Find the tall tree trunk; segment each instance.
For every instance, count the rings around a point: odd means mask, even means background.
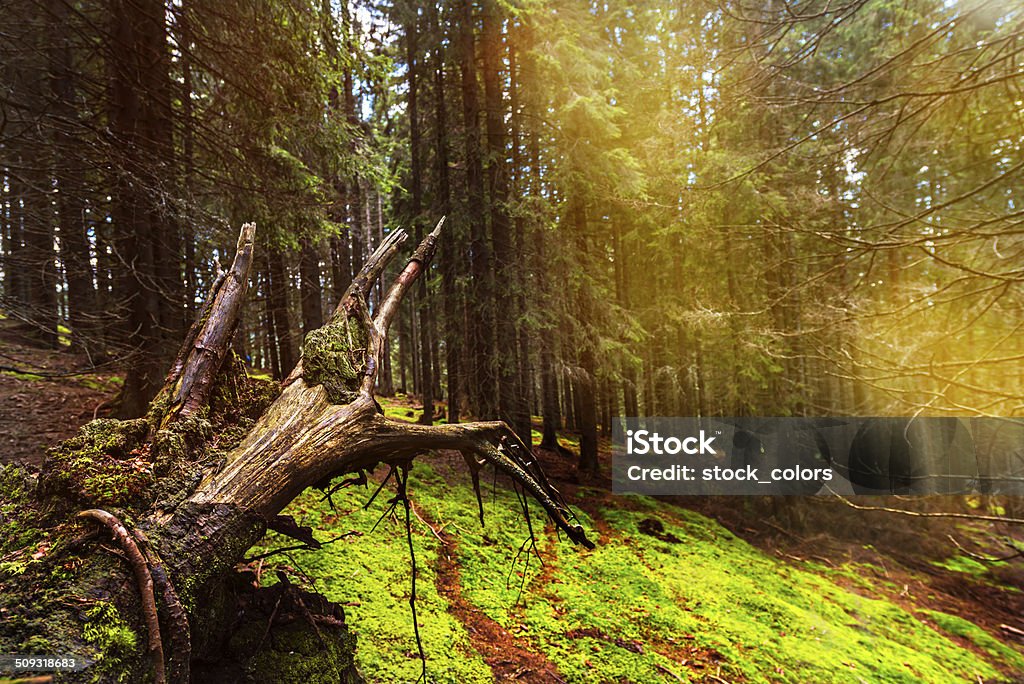
[[[502,16],[496,0],[484,0],[481,46],[485,98],[487,154],[486,180],[492,241],[495,253],[515,255],[512,231],[508,210],[508,181],[505,118],[506,111],[501,82],[502,45],[501,36]],[[524,419],[525,408],[518,376],[518,349],[516,335],[516,301],[518,293],[518,259],[514,257],[495,262],[495,280],[503,285],[495,289],[493,309],[495,313],[496,355],[499,417],[525,433],[524,440],[529,440],[528,414]]]
[[[543,428],[541,446],[548,449],[557,450],[558,443],[557,432],[561,427],[563,414],[561,410],[559,387],[559,375],[556,368],[556,352],[560,343],[558,327],[550,320],[552,313],[546,310],[541,313],[544,321],[540,336],[541,407]],[[532,255],[533,270],[537,279],[537,288],[539,292],[545,292],[549,281],[547,271],[541,255],[545,250],[546,236],[538,226],[535,230],[535,249]],[[532,164],[535,170],[537,164]]]
[[[530,401],[533,385],[530,363],[530,338],[532,332],[529,328],[527,310],[529,302],[525,272],[521,265],[526,262],[527,233],[527,217],[521,212],[517,212],[514,222],[512,267],[506,266],[504,277],[514,281],[514,336],[517,341],[515,367],[515,411],[512,417],[512,426],[523,441],[529,442],[532,438],[532,427]],[[520,102],[520,77],[514,38],[510,29],[508,42],[510,131],[511,135],[511,165],[512,197],[521,197],[526,189],[521,149],[522,129]]]
[[[395,395],[394,386],[394,379],[392,357],[392,346],[391,335],[384,340],[382,355],[383,360],[378,379],[378,391],[385,396],[391,396]],[[375,189],[371,191],[367,201],[368,209],[371,203],[376,207],[374,223],[376,239],[376,244],[380,245],[384,243],[386,239],[384,233],[384,213],[383,200],[380,191]],[[385,291],[382,282],[378,282],[376,288],[371,291],[368,297],[373,298],[374,308],[385,300]],[[370,230],[370,224],[368,220],[367,229]]]
[[[501,72],[502,48],[501,31],[502,17],[496,0],[483,0],[483,30],[481,34],[480,48],[483,64],[483,86],[487,140],[486,186],[490,221],[490,234],[496,253],[513,255],[512,231],[508,211],[508,181],[505,139],[505,99],[502,95]],[[495,262],[495,280],[503,286],[494,290],[495,331],[497,335],[495,357],[498,374],[498,416],[514,427],[522,426],[521,398],[517,389],[517,365],[515,300],[517,277],[517,260],[510,258]]]
[[[413,384],[410,380],[414,379],[414,369],[410,368],[411,344],[410,342],[411,334],[408,315],[400,312],[399,317],[398,345],[399,347],[399,391],[403,394],[409,394],[411,385]]]
[[[630,267],[627,261],[627,250],[623,236],[623,219],[618,212],[612,212],[612,251],[614,264],[616,301],[624,310],[629,311],[631,307],[630,298],[629,279]],[[637,382],[636,369],[630,361],[624,361],[621,370],[622,377],[621,384],[625,415],[629,417],[636,417],[640,416],[637,394]]]
[[[17,314],[26,324],[29,335],[46,346],[57,347],[58,306],[56,289],[57,277],[54,249],[54,231],[55,217],[50,196],[52,183],[49,160],[53,141],[47,136],[41,123],[48,114],[48,52],[44,39],[48,29],[45,13],[26,8],[23,20],[29,27],[24,41],[17,54],[6,53],[4,70],[9,81],[4,84],[6,90],[2,128],[12,134],[5,136],[4,156],[11,160],[10,172],[14,203],[20,202],[17,227],[12,245],[11,266],[23,273],[15,302],[18,306]],[[9,102],[17,102],[16,107],[11,107]]]
[[[169,58],[166,34],[166,6],[158,0],[110,0],[110,16],[112,21],[111,66],[113,73],[111,97],[111,128],[119,159],[113,199],[112,216],[118,236],[119,257],[127,273],[121,280],[120,295],[130,303],[127,324],[129,346],[135,356],[127,371],[119,403],[120,416],[139,416],[162,385],[164,367],[175,350],[183,325],[183,287],[178,261],[164,257],[181,253],[180,232],[159,200],[163,178],[173,160]]]
[[[463,330],[461,323],[462,302],[458,292],[457,274],[462,268],[461,250],[457,248],[457,230],[460,226],[452,225],[442,233],[440,248],[442,280],[441,284],[445,325],[445,363],[447,371],[447,398],[448,410],[447,423],[458,423],[460,419],[460,385],[462,369],[460,364]],[[451,189],[449,169],[448,134],[448,122],[446,98],[444,52],[440,46],[433,51],[433,67],[434,79],[435,181],[437,185],[434,194],[438,215],[447,216],[451,214]],[[438,7],[434,5],[431,14],[435,29],[441,32]]]
[[[346,277],[351,271],[351,264],[349,256],[349,243],[346,236],[333,235],[330,239],[331,273],[331,300],[335,306],[346,289]]]
[[[542,336],[541,347],[542,418],[543,426],[541,446],[548,449],[555,449],[557,442],[557,433],[561,420],[561,414],[559,401],[558,382],[554,366],[553,344],[546,334]]]
[[[423,236],[423,185],[422,136],[419,112],[419,78],[421,66],[417,20],[418,12],[414,8],[413,15],[408,21],[405,34],[408,90],[407,100],[410,131],[410,166],[411,210],[415,241],[420,242]],[[419,278],[416,293],[416,300],[420,325],[416,327],[419,335],[418,361],[419,371],[419,390],[423,406],[423,412],[420,422],[429,425],[433,423],[434,409],[434,371],[431,353],[433,343],[432,334],[432,316],[427,295],[427,277]]]
[[[268,296],[268,304],[273,323],[280,362],[281,372],[295,364],[297,356],[293,339],[289,310],[287,293],[290,285],[285,264],[283,253],[278,249],[271,247],[268,256],[269,285]]]
[[[49,8],[53,29],[54,43],[50,49],[50,74],[56,118],[54,129],[54,168],[57,191],[57,206],[61,256],[64,266],[67,289],[67,304],[72,346],[78,349],[94,346],[96,341],[92,333],[93,324],[96,313],[92,269],[85,223],[84,190],[81,177],[82,160],[77,152],[79,143],[76,139],[78,114],[75,105],[75,89],[71,47],[69,37],[61,33],[66,30],[69,17],[67,5],[59,0],[49,0]]]
[[[21,169],[17,167],[19,161],[14,151],[10,149],[8,159],[14,166],[5,168],[6,176],[8,213],[4,239],[4,291],[5,299],[15,306],[24,306],[27,302],[27,283],[24,259],[24,183],[21,178]]]
[[[194,88],[193,84],[192,53],[193,46],[192,33],[192,0],[182,0],[176,14],[179,33],[178,39],[182,49],[179,58],[181,73],[181,158],[183,189],[190,203],[194,201],[195,155],[195,122],[193,100]],[[196,233],[191,221],[186,221],[182,227],[182,240],[184,244],[184,257],[185,311],[189,319],[194,318],[199,291],[196,256]]]
[[[265,343],[268,361],[272,377],[279,380],[283,378],[284,371],[282,367],[276,327],[276,321],[273,310],[271,272],[270,265],[269,250],[260,261],[261,265],[259,275],[260,294],[263,305],[263,316],[265,323]]]
[[[598,469],[597,417],[596,392],[597,373],[596,354],[593,340],[580,338],[577,339],[580,345],[579,357],[581,371],[579,381],[574,384],[579,406],[576,417],[579,425],[580,439],[579,470],[588,473],[596,473]],[[572,201],[571,220],[581,256],[587,258],[587,222],[586,205],[577,187],[577,195]],[[578,310],[583,321],[590,320],[591,309],[590,300],[591,294],[581,289],[579,293]]]
[[[54,248],[54,214],[45,189],[50,183],[41,159],[30,160],[23,158],[25,162],[26,188],[25,196],[24,257],[27,275],[27,313],[35,328],[31,333],[45,345],[56,348],[58,344],[58,314],[56,290],[57,276]]]
[[[316,244],[311,237],[306,236],[301,239],[300,250],[300,301],[302,320],[302,330],[304,335],[321,326],[323,322],[322,295],[320,272],[320,256]]]
[[[484,418],[497,417],[498,409],[493,370],[495,359],[494,324],[494,280],[491,248],[487,230],[480,134],[480,112],[475,47],[475,26],[472,0],[464,0],[459,5],[459,60],[460,64],[467,188],[467,214],[470,218],[470,264],[473,281],[474,295],[467,303],[470,321],[468,358],[471,364],[470,400],[478,416]]]

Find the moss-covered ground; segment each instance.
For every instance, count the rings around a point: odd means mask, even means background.
[[[417,608],[430,679],[439,682],[491,682],[494,673],[474,641],[481,638],[437,584],[441,555],[454,557],[461,601],[500,625],[510,642],[542,656],[570,682],[726,681],[731,682],[998,682],[1024,670],[1024,656],[969,620],[905,601],[893,602],[867,568],[853,563],[840,567],[781,559],[761,551],[705,516],[646,497],[611,498],[581,487],[570,502],[591,512],[580,516],[599,546],[591,552],[555,539],[551,528],[538,528],[537,543],[544,565],[520,549],[528,536],[515,495],[501,486],[485,493],[485,526],[480,525],[471,485],[455,461],[442,459],[417,463],[408,484],[418,517],[413,517],[412,535],[418,567]],[[409,607],[410,565],[402,509],[370,530],[387,508],[388,488],[364,511],[362,507],[376,486],[372,480],[368,489],[352,488],[333,494],[334,510],[318,491],[307,492],[287,510],[326,539],[356,531],[316,552],[296,551],[263,560],[262,577],[272,578],[271,568],[283,567],[296,578],[309,577],[328,598],[346,605],[347,619],[358,635],[357,666],[369,682],[412,682],[421,674]],[[270,535],[259,552],[293,543]],[[390,416],[415,419],[405,407],[385,406]]]
[[[522,662],[521,652],[535,653],[547,672],[571,682],[1007,682],[1024,671],[1024,655],[985,620],[932,600],[927,591],[910,591],[879,564],[779,557],[746,542],[712,519],[657,499],[613,497],[601,489],[570,486],[564,489],[598,547],[591,552],[558,540],[533,507],[539,559],[521,550],[528,536],[516,496],[499,481],[493,492],[485,474],[485,523],[481,528],[473,491],[460,458],[441,457],[417,462],[408,485],[415,508],[411,531],[418,567],[416,609],[431,682],[488,682],[500,675],[538,682],[537,662]],[[287,511],[331,543],[318,552],[293,551],[252,562],[265,582],[273,581],[275,568],[346,607],[348,624],[358,635],[357,666],[370,682],[413,682],[421,672],[409,607],[411,571],[402,510],[381,519],[393,490],[389,485],[366,511],[363,506],[378,483],[335,492],[332,505],[316,489],[305,493]],[[11,586],[41,572],[59,582],[73,581],[76,566],[46,565],[58,543],[28,521],[22,507],[29,481],[15,468],[0,470],[0,584]],[[87,604],[86,643],[105,655],[97,671],[115,677],[132,642],[123,617],[104,603]],[[964,554],[923,563],[966,587],[1009,590],[996,572],[1008,565],[982,563]],[[21,641],[53,616],[0,601],[0,616],[10,638],[41,653],[55,647],[52,643]],[[423,413],[403,400],[382,403],[388,417],[416,421]],[[98,461],[80,464],[86,491],[103,494],[105,479],[91,470]],[[96,452],[131,454],[132,444],[108,443],[96,436]],[[252,555],[295,543],[271,534]],[[570,450],[579,445],[571,435],[560,437]],[[49,599],[43,587],[38,593],[41,606]],[[481,619],[496,629],[479,630]]]

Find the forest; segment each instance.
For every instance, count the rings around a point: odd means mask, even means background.
[[[624,417],[1024,417],[1024,5],[1018,0],[445,0],[432,4],[387,0],[0,0],[0,405],[0,595],[0,682],[20,681],[2,654],[77,654],[91,663],[83,671],[51,673],[55,681],[929,681],[1014,682],[1024,675],[1023,500],[999,494],[820,501],[821,497],[623,497],[611,493],[612,431]],[[815,629],[836,646],[815,662]],[[315,657],[287,640],[316,639]]]

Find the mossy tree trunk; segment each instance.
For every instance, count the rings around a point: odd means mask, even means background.
[[[279,513],[302,491],[348,473],[364,477],[382,464],[403,472],[417,455],[442,448],[461,451],[477,483],[479,468],[491,464],[529,492],[573,541],[591,545],[527,448],[503,422],[425,426],[386,420],[373,397],[378,369],[382,367],[385,336],[404,294],[431,260],[441,225],[420,244],[371,316],[366,297],[406,238],[402,231],[391,233],[365,263],[325,326],[306,335],[301,358],[278,393],[241,373],[229,353],[253,259],[253,225],[243,227],[234,264],[216,282],[145,421],[93,421],[76,437],[51,451],[32,498],[22,485],[20,511],[35,510],[34,519],[0,508],[0,525],[22,525],[21,536],[0,546],[5,563],[32,556],[37,562],[16,567],[19,582],[9,582],[0,563],[0,593],[10,592],[0,609],[6,617],[17,605],[40,605],[41,612],[25,611],[24,619],[0,622],[0,653],[47,652],[73,653],[96,661],[89,669],[66,677],[84,681],[162,681],[158,661],[166,663],[166,680],[268,678],[267,669],[281,668],[274,681],[345,681],[356,677],[352,664],[354,641],[345,627],[341,609],[286,583],[260,590],[233,569],[269,527],[316,547],[311,531]],[[158,607],[163,656],[152,646],[154,617],[141,598],[138,577],[151,576]],[[100,544],[122,548],[123,556],[100,551]],[[23,482],[9,474],[1,482]]]

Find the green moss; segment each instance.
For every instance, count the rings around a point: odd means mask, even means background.
[[[23,647],[26,653],[33,654],[50,654],[55,653],[52,642],[48,639],[40,635],[34,635],[23,642]]]
[[[573,451],[578,451],[580,447],[579,435],[559,435],[558,440],[562,446]]]
[[[259,418],[281,393],[281,384],[268,376],[261,377],[253,376],[247,379],[245,393],[240,399],[244,404],[244,416],[254,419]]]
[[[146,419],[149,425],[155,429],[160,426],[166,413],[171,407],[174,394],[174,386],[164,386],[152,400],[149,405],[147,410]]]
[[[932,610],[921,610],[921,614],[931,619],[941,629],[948,634],[967,639],[999,661],[1011,665],[1016,672],[1024,672],[1024,655],[1003,643],[975,624],[960,617]]]
[[[125,662],[134,656],[138,637],[128,624],[120,615],[113,604],[101,601],[87,611],[83,632],[84,640],[96,648],[95,681],[109,681],[120,682],[127,681]]]
[[[469,681],[490,676],[463,624],[448,615],[448,605],[435,588],[437,553],[456,553],[463,598],[557,666],[568,681],[662,681],[675,678],[702,682],[710,674],[732,682],[968,682],[999,678],[998,668],[1019,672],[1021,655],[965,620],[951,617],[935,631],[908,611],[882,598],[865,598],[834,583],[833,578],[853,583],[859,592],[879,595],[877,572],[869,564],[846,564],[840,568],[796,567],[760,552],[709,518],[650,498],[629,496],[628,509],[600,508],[605,534],[596,551],[585,551],[541,532],[537,542],[547,567],[519,552],[527,533],[515,495],[503,488],[485,496],[486,522],[481,529],[474,495],[465,475],[445,471],[443,475],[418,462],[409,482],[412,499],[424,515],[456,538],[457,550],[443,547],[415,517],[413,533],[419,567],[418,608],[431,677],[439,681]],[[349,622],[361,636],[356,663],[370,682],[411,681],[419,674],[408,607],[409,564],[401,520],[385,519],[372,535],[349,537],[318,552],[291,553],[281,562],[317,578],[319,588],[331,599],[348,605]],[[337,514],[311,492],[298,499],[288,511],[329,538],[353,529],[366,533],[380,515],[386,495],[379,496],[373,512],[360,509],[366,494],[348,490],[334,496]],[[641,532],[641,522],[656,518],[680,543],[669,543]],[[407,404],[381,400],[386,416],[415,421]],[[986,652],[987,660],[947,638],[946,633],[969,638]],[[579,499],[599,499],[604,493],[580,487]],[[291,542],[270,536],[264,547],[284,546]],[[594,521],[581,514],[585,528],[594,529]]]
[[[355,647],[355,636],[350,634],[339,639],[331,637],[321,639],[305,622],[294,622],[288,625],[280,625],[274,628],[272,638],[264,639],[266,628],[265,624],[253,623],[233,634],[231,648],[239,652],[248,652],[260,647],[254,658],[246,664],[245,670],[254,681],[273,682],[281,684],[337,684],[340,680],[340,675],[350,668]]]
[[[305,339],[302,353],[304,378],[309,385],[323,385],[331,402],[335,404],[349,404],[355,397],[366,369],[368,339],[362,326],[355,318],[347,318],[339,322],[328,324],[309,333]]]
[[[150,425],[143,419],[123,421],[100,419],[89,423],[74,437],[48,450],[42,478],[43,487],[47,493],[62,495],[83,506],[115,506],[122,507],[143,506],[148,500],[148,490],[153,481],[153,464],[148,450],[142,447]]]
[[[50,379],[45,376],[29,372],[25,372],[6,370],[1,370],[0,375],[14,378],[20,380],[25,381],[40,382],[47,381]]]
[[[266,382],[273,382],[273,379],[270,373],[265,370],[247,367],[246,372],[249,378]]]
[[[964,555],[956,555],[941,561],[934,561],[933,565],[955,572],[963,573],[971,575],[975,577],[980,577],[988,573],[991,567],[996,567],[1006,564],[997,562],[993,564],[986,564]]]
[[[211,391],[209,401],[209,417],[214,426],[215,431],[219,433],[226,427],[247,427],[264,412],[280,393],[281,389],[280,383],[267,378],[250,377],[245,370],[245,366],[237,355],[233,351],[224,364]]]
[[[252,419],[243,418],[237,423],[226,427],[219,432],[217,436],[217,448],[225,452],[237,447],[253,427],[255,423]]]
[[[408,602],[410,594],[410,565],[403,521],[385,518],[373,534],[369,531],[380,517],[386,496],[382,495],[373,510],[363,511],[356,496],[346,500],[343,510],[333,513],[320,499],[320,494],[309,491],[294,502],[284,513],[294,515],[302,523],[326,530],[321,536],[328,537],[354,530],[366,535],[348,537],[314,552],[295,552],[279,558],[282,566],[301,569],[306,575],[316,578],[316,588],[330,600],[345,605],[346,622],[358,636],[355,665],[368,682],[413,682],[421,671]],[[493,682],[490,669],[473,649],[466,628],[449,612],[449,603],[437,592],[435,571],[439,553],[444,551],[435,537],[413,517],[413,537],[418,567],[417,602],[421,636],[426,653],[430,682]],[[260,548],[274,548],[294,543],[275,534],[269,534]],[[264,569],[264,578],[272,578],[274,574]]]
[[[660,505],[656,513],[604,509],[601,514],[618,535],[585,556],[567,548],[555,574],[563,582],[552,586],[557,609],[539,605],[529,615],[543,636],[541,644],[553,659],[563,660],[566,674],[584,677],[589,670],[571,658],[573,648],[565,642],[561,623],[592,625],[609,634],[646,643],[650,648],[634,656],[611,647],[590,659],[599,672],[628,667],[633,678],[655,677],[655,655],[667,635],[690,634],[692,645],[731,680],[805,682],[844,682],[858,676],[870,681],[971,681],[976,675],[995,676],[995,668],[934,632],[897,606],[883,600],[867,599],[842,589],[827,580],[764,555],[712,521],[692,513]],[[641,522],[655,516],[681,543],[669,544],[639,531]]]
[[[445,547],[414,517],[413,530],[419,568],[418,609],[431,676],[438,681],[487,680],[489,671],[476,652],[465,626],[450,615],[448,603],[435,588],[437,554],[456,554],[462,598],[508,630],[524,646],[549,658],[568,681],[665,681],[670,671],[683,680],[702,681],[710,673],[728,681],[765,682],[937,682],[999,680],[999,670],[1020,671],[1020,654],[966,621],[933,629],[913,613],[882,598],[867,598],[837,585],[829,576],[768,556],[708,518],[650,498],[630,497],[628,508],[600,508],[602,541],[594,552],[573,547],[540,530],[538,542],[546,567],[518,552],[527,534],[515,495],[502,489],[485,495],[486,526],[478,524],[474,494],[464,475],[417,464],[410,479],[411,498],[423,515],[456,539],[457,548]],[[347,490],[334,496],[337,514],[311,492],[304,495],[287,511],[329,538],[353,529],[366,533],[337,542],[318,552],[291,553],[279,562],[317,578],[317,587],[333,600],[346,604],[349,622],[360,635],[357,664],[370,682],[411,681],[419,674],[408,607],[409,565],[402,520],[385,519],[371,536],[369,529],[381,513],[387,494],[379,496],[372,512],[360,509],[367,493]],[[844,583],[856,577],[856,591],[880,596],[872,567],[851,565],[835,572]],[[681,542],[670,543],[641,532],[641,523],[653,518]],[[950,639],[949,634],[962,634],[983,648],[983,657]],[[271,536],[264,547],[284,546],[291,542]],[[584,527],[595,528],[595,522],[582,515]]]
[[[97,392],[109,392],[116,388],[119,383],[113,382],[120,379],[97,375],[83,375],[77,378],[77,383],[82,386]]]
[[[35,484],[34,479],[20,466],[14,464],[0,465],[0,580],[17,578],[27,572],[38,560],[33,557],[45,539],[46,533],[37,526],[38,517],[33,515],[29,506],[30,493]]]
[[[881,586],[892,591],[899,591],[899,587],[893,582],[883,579],[885,572],[873,564],[848,562],[835,567],[812,561],[808,561],[804,567],[830,579],[846,581],[848,585],[860,590],[864,593],[877,593]]]
[[[423,408],[415,408],[402,401],[381,397],[377,399],[384,411],[385,417],[396,420],[401,420],[409,422],[415,422],[419,421],[423,414]]]

